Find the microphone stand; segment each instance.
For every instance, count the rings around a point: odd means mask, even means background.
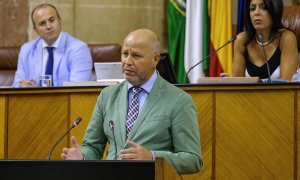
[[[64,137],[76,126],[80,123],[82,119],[80,118],[82,117],[78,117],[77,119],[67,131],[58,139],[52,147],[48,155],[47,159],[49,160],[51,159],[51,155],[53,151],[55,148]]]
[[[195,67],[209,58],[213,55],[214,55],[221,49],[230,43],[234,42],[236,40],[237,36],[232,37],[229,41],[228,41],[220,47],[216,49],[216,50],[212,52],[207,56],[194,65],[190,68],[189,69],[186,74],[184,82],[189,83],[188,75],[192,69],[196,68]]]

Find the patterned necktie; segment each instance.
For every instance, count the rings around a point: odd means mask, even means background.
[[[49,54],[48,61],[46,67],[45,75],[52,75],[53,73],[53,64],[54,60],[53,55],[53,51],[54,47],[47,47],[48,53]]]
[[[133,126],[138,115],[139,111],[139,105],[138,96],[142,89],[143,88],[137,87],[139,88],[132,88],[132,91],[133,95],[131,103],[128,111],[126,125],[126,132],[128,138],[129,133],[130,133]]]

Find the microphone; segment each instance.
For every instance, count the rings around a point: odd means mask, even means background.
[[[50,160],[51,156],[52,153],[55,148],[59,143],[71,130],[72,129],[80,123],[82,119],[81,117],[78,117],[74,123],[72,125],[66,132],[65,134],[58,139],[52,147],[48,155],[47,159]]]
[[[109,122],[109,128],[111,129],[113,136],[115,147],[115,155],[114,160],[118,159],[117,158],[117,146],[114,132],[114,123],[111,119]]]
[[[214,51],[212,52],[207,56],[191,67],[189,69],[186,74],[185,80],[187,81],[185,82],[189,82],[188,79],[188,75],[193,68],[195,68],[195,67],[209,58],[213,55],[214,55],[220,50],[224,47],[233,42],[236,40],[237,36],[232,37],[229,41],[228,41],[224,44]]]
[[[267,67],[268,78],[267,83],[272,83],[270,72],[270,70],[266,54],[265,48],[265,44],[263,42],[263,36],[261,32],[259,32],[258,37],[258,38],[261,43],[258,44],[261,45],[263,50],[265,62]]]

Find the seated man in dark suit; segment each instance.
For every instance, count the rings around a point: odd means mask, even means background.
[[[182,174],[198,172],[203,165],[196,108],[190,95],[173,85],[164,80],[155,69],[160,59],[160,44],[157,35],[153,32],[147,29],[139,29],[129,34],[124,41],[122,49],[122,68],[126,81],[103,89],[99,97],[92,117],[83,139],[83,143],[79,146],[75,138],[71,138],[74,148],[64,148],[61,157],[67,160],[75,159],[80,160],[85,159],[90,160],[102,158],[106,144],[109,142],[109,146],[107,159],[134,160],[150,160],[159,157],[165,158],[174,168],[177,172]],[[114,135],[111,129],[114,125]]]

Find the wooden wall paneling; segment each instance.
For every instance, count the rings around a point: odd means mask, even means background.
[[[0,159],[6,159],[5,154],[6,138],[7,137],[6,134],[6,97],[4,96],[0,96]]]
[[[91,118],[97,99],[100,92],[100,90],[99,89],[99,93],[72,93],[70,97],[70,116],[71,122],[70,120],[70,125],[80,116],[82,119],[81,123],[69,133],[73,136],[75,136],[79,144],[81,144],[87,127]],[[72,147],[72,144],[68,145]]]
[[[166,159],[160,158],[156,158],[155,163],[155,180],[181,180],[182,178],[170,165]]]
[[[211,91],[187,91],[192,97],[196,105],[197,110],[198,114],[198,119],[200,134],[200,138],[202,149],[202,156],[204,163],[204,168],[198,173],[190,175],[182,175],[183,179],[187,180],[198,179],[211,179],[212,177],[212,158],[213,154],[212,145],[213,139],[212,141],[213,113],[213,92]]]
[[[80,143],[81,144],[87,127],[89,123],[92,116],[93,111],[100,93],[100,89],[99,88],[99,92],[93,93],[75,93],[71,94],[71,99],[70,103],[71,111],[71,120],[75,119],[80,116],[82,119],[81,125],[77,127],[71,132],[71,136],[75,136],[79,144]],[[102,159],[106,160],[106,153],[108,149],[109,143],[107,143],[104,153],[104,155]],[[70,141],[69,146],[69,148],[73,146]]]
[[[35,94],[13,95],[9,96],[8,133],[8,159],[46,159],[49,152],[54,143],[65,133],[69,125],[68,122],[68,96],[63,93],[61,94],[53,94],[50,93],[46,94]],[[55,149],[52,154],[52,159],[60,159],[60,156],[62,148],[67,146],[67,142],[65,138]]]
[[[221,91],[216,93],[216,179],[245,179],[294,179],[294,96],[293,91],[279,90],[248,91]],[[269,91],[267,94],[265,91]]]

